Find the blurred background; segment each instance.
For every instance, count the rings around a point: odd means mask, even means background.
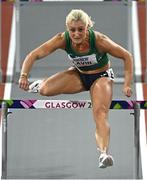
[[[50,111],[42,110],[21,110],[15,109],[9,117],[8,126],[8,131],[7,174],[8,178],[31,179],[88,179],[131,179],[136,177],[136,158],[134,140],[134,121],[131,110],[110,110],[109,117],[109,121],[111,128],[110,153],[114,156],[115,162],[114,167],[103,170],[98,168],[98,155],[94,138],[95,125],[93,119],[91,110],[54,110]],[[1,52],[0,75],[1,79],[0,90],[0,95],[1,99],[65,99],[79,100],[83,99],[90,100],[89,92],[85,92],[73,95],[59,95],[55,97],[43,97],[38,94],[33,94],[20,90],[18,86],[18,80],[23,60],[29,52],[43,43],[59,32],[66,31],[65,22],[66,15],[73,9],[77,8],[86,11],[95,23],[94,29],[107,35],[114,41],[130,51],[134,57],[134,83],[132,84],[133,92],[132,101],[138,98],[136,87],[137,82],[143,87],[143,99],[147,99],[146,93],[147,89],[146,83],[147,79],[146,38],[146,2],[142,0],[138,1],[121,0],[89,1],[32,1],[19,1],[7,1],[1,3],[2,24],[1,33],[2,37]],[[47,77],[55,73],[66,69],[71,66],[66,53],[63,51],[59,50],[49,56],[38,61],[34,65],[29,77],[30,81]],[[109,56],[116,77],[114,87],[113,99],[128,100],[122,93],[122,89],[124,78],[123,63],[119,59]],[[133,13],[134,1],[137,14],[137,27],[139,39],[135,45],[134,28],[136,28]],[[139,160],[139,177],[142,178],[142,162],[140,155]],[[133,47],[139,43],[139,53],[136,55],[137,50]]]

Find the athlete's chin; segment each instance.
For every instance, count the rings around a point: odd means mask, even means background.
[[[82,44],[83,40],[79,39],[77,39],[75,40],[74,38],[73,43],[78,45],[81,44]]]

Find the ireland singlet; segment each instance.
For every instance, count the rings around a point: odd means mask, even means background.
[[[67,31],[65,31],[65,35],[66,45],[65,51],[67,52],[69,58],[77,69],[85,71],[93,70],[104,67],[108,62],[109,61],[108,57],[106,53],[99,53],[95,46],[95,35],[93,30],[91,29],[89,29],[89,38],[90,48],[88,53],[83,54],[83,53],[81,54],[74,51],[71,46],[71,41],[69,36],[69,32]]]

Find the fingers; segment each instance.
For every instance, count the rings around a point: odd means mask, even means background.
[[[131,88],[129,87],[124,87],[123,91],[124,93],[127,97],[131,97],[133,93]]]
[[[20,78],[19,81],[19,87],[24,90],[26,91],[29,90],[29,81],[25,78]]]

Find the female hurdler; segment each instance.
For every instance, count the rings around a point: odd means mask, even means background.
[[[133,73],[133,59],[131,54],[125,49],[119,45],[114,42],[109,38],[105,35],[92,29],[93,25],[93,22],[89,16],[82,10],[74,9],[67,15],[66,20],[66,26],[67,28],[65,32],[59,33],[43,44],[39,47],[29,53],[26,57],[23,63],[19,80],[19,87],[25,90],[29,90],[31,92],[38,92],[44,96],[52,96],[60,94],[71,94],[78,93],[84,91],[89,90],[91,98],[92,104],[93,114],[96,126],[95,136],[96,138],[97,147],[100,153],[99,160],[99,168],[105,168],[113,165],[113,160],[112,156],[108,154],[108,150],[110,133],[110,129],[109,125],[107,121],[108,112],[111,104],[112,98],[112,91],[114,76],[107,54],[108,53],[113,56],[122,59],[124,63],[124,72],[125,78],[123,87],[123,91],[126,96],[129,97],[132,95],[131,84]],[[67,52],[69,59],[74,65],[68,69],[58,73],[44,80],[38,80],[29,85],[28,76],[30,71],[35,61],[44,57],[52,53],[57,49],[61,49]]]

